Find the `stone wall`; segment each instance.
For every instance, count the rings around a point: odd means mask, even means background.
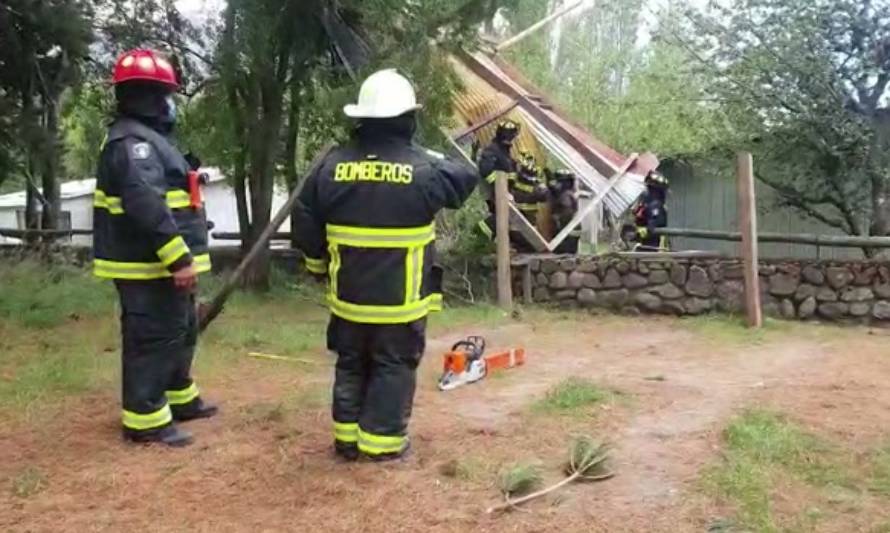
[[[518,296],[530,285],[532,301],[538,303],[556,303],[567,306],[605,308],[630,314],[651,313],[678,315],[698,315],[711,312],[741,313],[744,309],[743,267],[738,259],[685,259],[627,258],[608,256],[604,257],[533,257],[514,267],[514,291]],[[766,260],[759,265],[764,314],[791,319],[890,323],[890,262],[828,262],[792,260]]]

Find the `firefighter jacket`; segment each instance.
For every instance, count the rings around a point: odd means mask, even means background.
[[[494,195],[494,191],[493,187],[499,171],[507,174],[508,183],[516,180],[517,165],[510,152],[510,147],[494,141],[483,149],[479,157],[478,164],[479,173],[484,183],[483,188],[483,192],[486,199],[493,207]]]
[[[520,169],[513,179],[509,180],[508,185],[508,189],[513,198],[516,205],[521,211],[538,211],[538,204],[547,200],[548,194],[546,186],[542,184],[537,175],[526,169]]]
[[[94,274],[102,278],[132,280],[146,280],[170,277],[173,272],[190,264],[200,273],[211,269],[208,247],[207,224],[203,206],[194,207],[188,189],[189,166],[183,156],[166,137],[144,124],[132,118],[120,117],[111,125],[100,158],[94,201]]]
[[[641,243],[647,246],[657,247],[666,248],[666,239],[660,238],[654,234],[654,229],[666,227],[668,223],[667,210],[664,200],[661,195],[647,191],[641,197],[633,212],[636,226],[640,230],[645,229],[641,236]]]
[[[347,145],[333,149],[307,178],[293,213],[297,229],[297,241],[305,256],[307,270],[315,274],[327,273],[329,278],[328,303],[333,314],[350,322],[373,324],[396,324],[413,322],[441,308],[441,269],[434,269],[435,216],[443,208],[459,208],[474,190],[479,178],[474,170],[413,144],[409,137],[387,133],[356,138]]]
[[[572,186],[567,187],[554,187],[552,191],[551,208],[553,219],[558,232],[568,225],[577,213],[578,209],[578,202]],[[580,236],[581,232],[580,224],[574,228],[570,234],[572,236]]]

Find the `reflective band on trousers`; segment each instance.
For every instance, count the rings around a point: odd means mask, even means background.
[[[328,224],[326,228],[327,240],[332,244],[369,248],[411,248],[417,246],[423,246],[435,240],[435,223],[425,226],[409,228],[374,228],[336,225]]]
[[[342,423],[334,421],[334,430],[335,440],[344,443],[354,443],[358,442],[359,428],[357,423]]]
[[[199,390],[193,382],[189,387],[181,390],[169,390],[165,392],[166,397],[170,405],[178,406],[187,404],[199,397]]]
[[[382,324],[402,324],[421,319],[431,312],[442,310],[442,294],[432,294],[423,299],[401,306],[380,306],[353,304],[337,299],[333,294],[329,294],[328,301],[332,313],[344,319],[359,323]]]
[[[405,450],[408,440],[405,436],[387,436],[377,435],[363,431],[359,427],[358,434],[358,446],[360,451],[368,455],[396,454]]]
[[[122,423],[124,427],[134,430],[148,430],[158,428],[166,425],[172,422],[172,413],[169,405],[165,404],[162,408],[152,413],[146,414],[141,414],[125,410],[122,411]]]
[[[162,263],[125,262],[100,259],[95,259],[93,271],[94,275],[101,278],[110,279],[143,280],[157,279],[171,277],[172,275]],[[192,265],[198,273],[209,272],[212,268],[209,253],[194,256]]]
[[[517,203],[516,206],[519,210],[524,211],[536,211],[539,209],[539,205],[536,203]]]
[[[322,259],[316,259],[308,257],[304,258],[306,267],[308,271],[314,274],[323,274],[327,273],[328,269],[326,261]]]
[[[176,236],[156,252],[164,267],[166,267],[172,264],[190,252],[189,248],[184,240],[181,236]]]
[[[120,197],[106,195],[104,191],[96,189],[94,193],[94,207],[98,208],[105,209],[111,214],[116,215],[120,215],[125,213],[122,205],[122,201]],[[166,192],[165,199],[167,207],[171,209],[179,209],[191,207],[190,196],[187,191],[180,189],[174,189]]]

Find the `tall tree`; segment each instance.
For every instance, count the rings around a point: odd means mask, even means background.
[[[710,88],[725,114],[729,127],[718,145],[730,150],[745,146],[755,152],[760,170],[758,177],[778,190],[784,202],[805,215],[852,235],[889,235],[890,229],[890,111],[888,107],[888,86],[890,82],[890,1],[886,0],[737,0],[728,5],[713,5],[705,12],[688,11],[686,29],[665,37],[687,49],[713,81]]]
[[[717,125],[717,117],[712,108],[702,103],[708,99],[703,76],[690,67],[688,53],[664,39],[641,40],[640,36],[649,34],[643,15],[646,5],[642,0],[623,1],[607,0],[585,10],[568,14],[549,30],[540,32],[507,51],[508,58],[545,90],[577,120],[610,145],[627,152],[651,150],[668,157],[689,157],[709,147]],[[512,33],[522,29],[561,7],[558,3],[545,3],[523,0],[517,8],[506,12]],[[670,9],[659,12],[656,22],[664,31],[677,25],[678,11]]]
[[[91,13],[86,3],[74,0],[48,0],[37,2],[22,0],[9,0],[0,7],[0,92],[7,108],[12,111],[13,120],[8,120],[15,137],[6,136],[2,152],[18,156],[2,158],[8,163],[18,161],[17,170],[27,178],[28,196],[27,223],[30,228],[36,225],[36,211],[34,199],[39,198],[42,204],[43,228],[58,228],[60,201],[58,176],[61,160],[59,119],[61,98],[66,89],[77,83],[92,37],[90,30]],[[39,176],[43,192],[38,192],[36,180]]]

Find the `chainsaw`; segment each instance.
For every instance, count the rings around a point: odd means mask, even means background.
[[[438,388],[443,391],[453,390],[461,386],[479,381],[488,375],[490,370],[510,368],[524,364],[525,358],[524,349],[512,349],[508,351],[488,356],[484,356],[486,344],[484,338],[479,336],[471,336],[454,344],[449,352],[445,354],[443,374],[439,381]]]

